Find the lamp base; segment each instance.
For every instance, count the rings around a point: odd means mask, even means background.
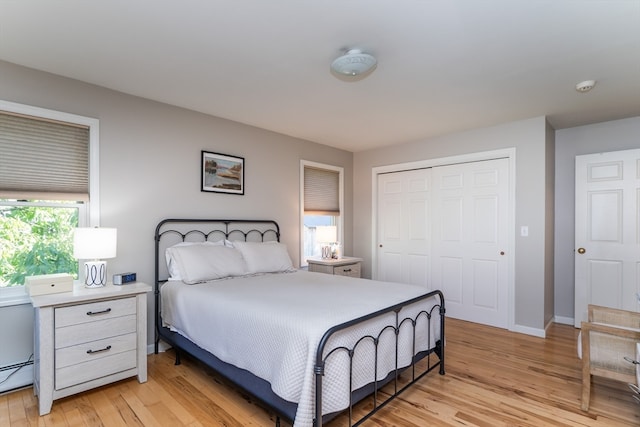
[[[322,246],[321,247],[321,255],[322,259],[330,259],[332,258],[332,254],[331,247],[332,246],[324,245]]]
[[[106,261],[90,261],[85,263],[85,287],[90,288],[96,288],[105,286],[107,282],[107,265]]]

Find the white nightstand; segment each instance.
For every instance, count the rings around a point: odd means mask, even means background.
[[[147,380],[147,293],[152,290],[150,285],[140,282],[119,286],[109,284],[101,288],[86,289],[83,284],[75,284],[73,291],[30,297],[35,310],[34,375],[34,393],[39,397],[39,414],[43,415],[50,412],[53,400],[136,375],[141,383]]]
[[[307,259],[309,267],[309,271],[330,274],[346,276],[359,278],[361,275],[361,265],[362,259],[353,257],[343,257],[340,259],[334,259],[312,258]]]

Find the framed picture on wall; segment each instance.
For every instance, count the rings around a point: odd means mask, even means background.
[[[201,191],[244,195],[244,158],[206,151],[202,151],[201,162]]]

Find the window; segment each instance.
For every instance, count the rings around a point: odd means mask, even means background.
[[[24,276],[65,272],[77,274],[78,262],[73,257],[72,239],[73,229],[79,226],[97,225],[99,208],[97,194],[98,182],[98,120],[19,104],[0,101],[0,302],[14,298],[18,290],[23,294]]]
[[[0,199],[0,287],[10,287],[23,285],[25,276],[65,272],[78,276],[78,263],[72,256],[73,228],[80,226],[79,219],[84,209],[84,204],[59,201],[25,201]]]
[[[319,226],[335,226],[337,231],[337,242],[343,242],[343,223],[342,219],[343,211],[343,168],[329,165],[306,161],[301,161],[301,214],[302,234],[301,245],[301,266],[307,265],[306,259],[313,256],[321,256],[320,244],[315,237]]]

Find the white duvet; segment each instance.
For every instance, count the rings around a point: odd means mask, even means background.
[[[314,366],[317,346],[326,330],[333,326],[426,293],[426,289],[415,286],[358,279],[301,271],[291,273],[271,274],[208,282],[195,285],[187,285],[181,282],[168,282],[161,287],[163,323],[224,361],[249,371],[270,383],[273,391],[285,400],[298,403],[294,427],[312,427],[314,415]],[[323,383],[323,413],[330,413],[348,407],[348,358],[341,352],[327,361]],[[342,332],[330,341],[330,347],[352,343],[366,333],[377,334],[386,324],[395,325],[395,316],[388,315],[382,319],[375,319]],[[367,341],[355,359],[353,390],[373,381],[371,344]],[[422,315],[418,330],[420,338],[416,351],[431,349],[439,338],[440,322],[436,309],[431,322],[430,342],[427,344],[426,319]],[[380,380],[395,367],[395,346],[392,333],[387,331],[381,340],[389,354],[381,357]],[[411,308],[406,312],[428,310],[439,302],[434,297],[426,304]],[[409,365],[411,344],[400,356],[400,366]],[[401,342],[409,342],[409,328],[402,327]]]

